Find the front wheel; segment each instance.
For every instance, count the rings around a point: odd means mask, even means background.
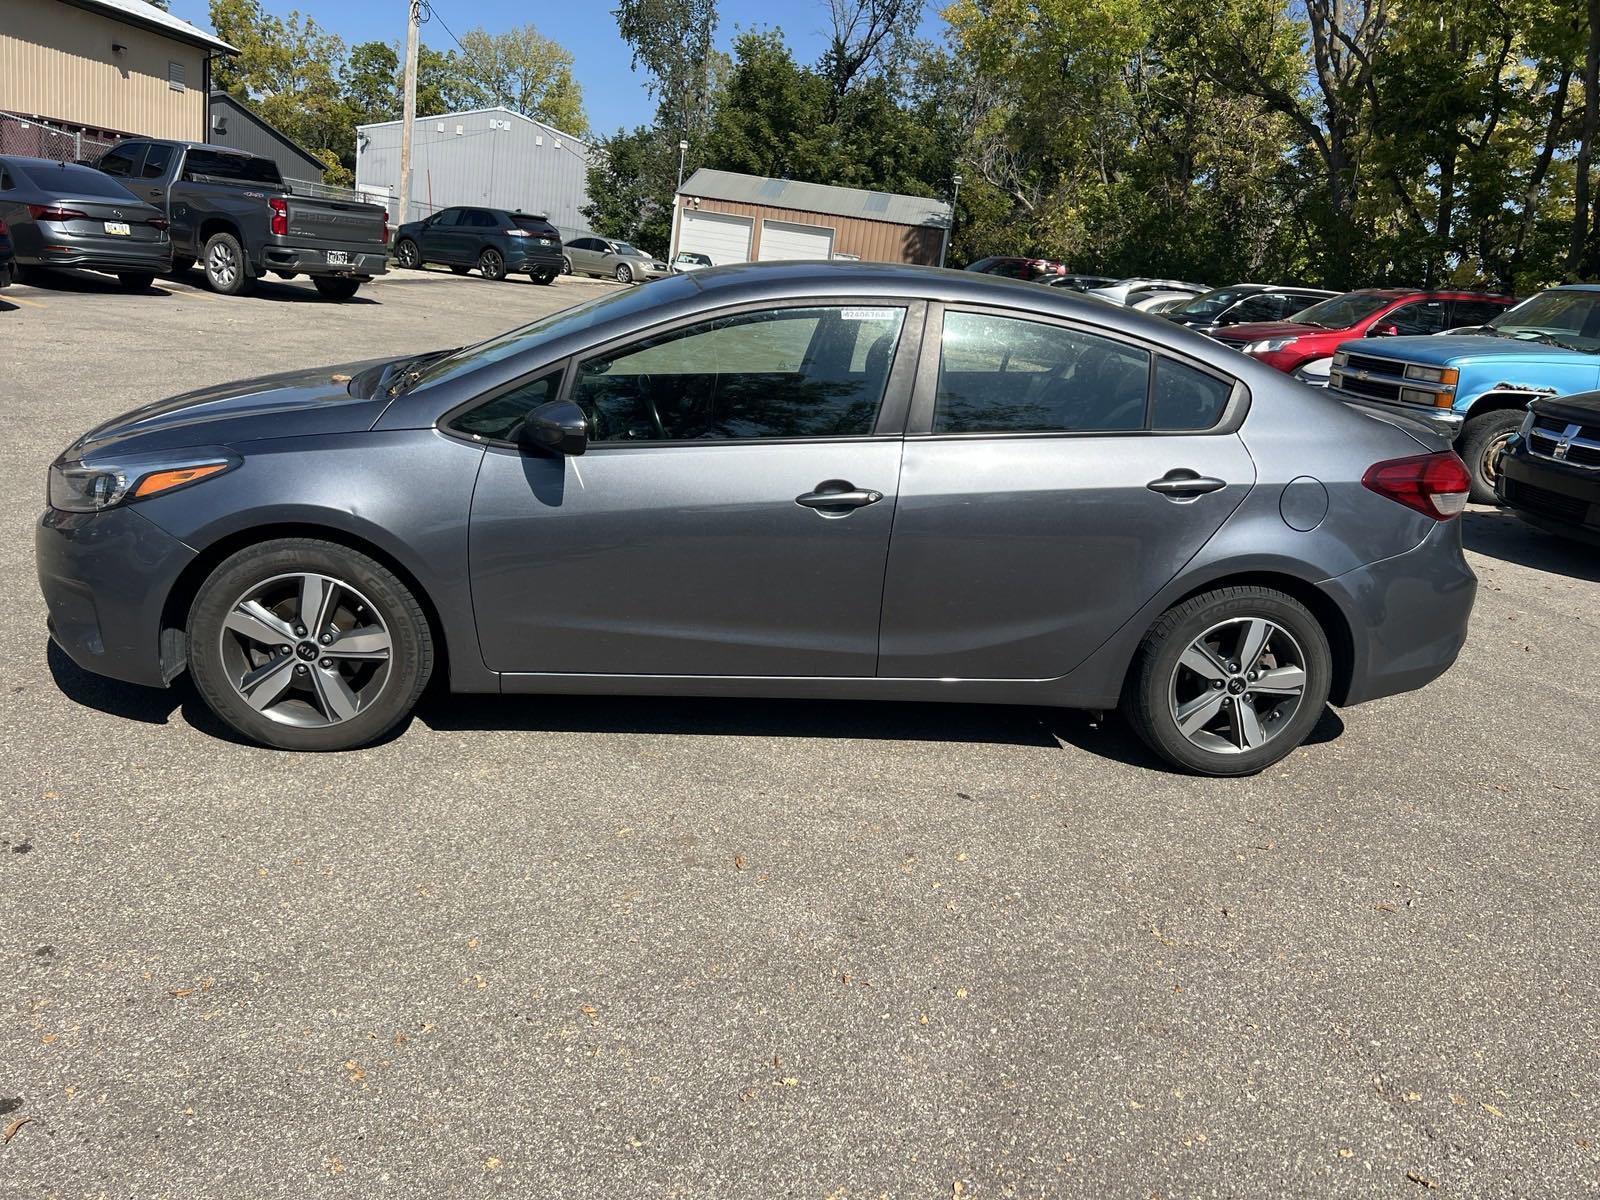
[[[616,268],[615,275],[616,280],[621,283],[627,284],[633,282],[633,273],[629,265],[625,263],[619,263]]]
[[[1468,469],[1471,480],[1469,496],[1474,503],[1496,504],[1495,483],[1499,473],[1498,456],[1521,426],[1524,414],[1517,410],[1495,410],[1468,419],[1458,441],[1460,455]]]
[[[251,283],[246,267],[243,251],[239,241],[232,233],[218,232],[207,241],[202,259],[207,285],[215,292],[225,295],[239,295],[248,291]]]
[[[388,568],[356,550],[319,539],[278,539],[245,548],[222,562],[200,587],[188,618],[189,665],[200,695],[219,718],[251,741],[286,749],[324,751],[356,748],[380,737],[411,712],[432,671],[433,651],[428,623],[414,596]]]
[[[1144,639],[1131,668],[1122,703],[1125,717],[1150,748],[1177,768],[1204,776],[1252,775],[1284,757],[1301,744],[1323,713],[1331,686],[1332,661],[1326,634],[1311,613],[1292,596],[1260,586],[1235,586],[1216,589],[1193,598],[1167,612]]]
[[[321,296],[326,299],[339,301],[348,300],[355,296],[361,284],[359,280],[342,277],[318,277],[313,279],[314,286]]]
[[[498,251],[491,248],[486,248],[480,254],[477,265],[480,273],[485,279],[496,281],[504,279],[507,273],[503,256]]]
[[[155,276],[154,272],[122,272],[117,275],[119,283],[123,290],[130,292],[141,292],[149,290],[154,282]]]

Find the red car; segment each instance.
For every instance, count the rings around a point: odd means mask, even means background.
[[[1027,280],[1032,280],[1049,275],[1063,275],[1067,272],[1063,263],[1041,258],[994,256],[978,260],[968,265],[965,270]]]
[[[1354,338],[1435,334],[1446,330],[1483,325],[1515,302],[1511,297],[1477,292],[1398,289],[1368,289],[1349,292],[1320,302],[1283,321],[1236,325],[1215,330],[1213,337],[1305,382],[1325,387],[1334,352],[1339,344]]]

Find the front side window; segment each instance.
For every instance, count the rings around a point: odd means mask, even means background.
[[[139,159],[145,148],[142,143],[120,145],[109,151],[98,160],[97,169],[106,174],[121,178],[129,177],[137,172]]]
[[[158,179],[164,176],[170,164],[175,147],[163,144],[150,144],[140,174],[143,179]]]
[[[1151,356],[1146,351],[1105,338],[1039,322],[977,313],[947,312],[944,319],[938,386],[932,425],[933,433],[994,433],[1128,431],[1144,428]]]
[[[872,434],[906,311],[899,307],[828,307],[775,309],[716,318],[641,341],[581,363],[571,396],[589,417],[593,441],[608,443],[865,436]]]
[[[532,411],[557,396],[561,377],[559,370],[518,385],[511,390],[466,411],[451,419],[447,424],[448,429],[478,440],[501,442],[513,441],[518,429]]]
[[[454,209],[447,209],[437,215],[432,222],[435,227],[443,228],[456,226],[460,210]]]

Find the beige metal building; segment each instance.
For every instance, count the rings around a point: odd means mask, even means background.
[[[143,0],[0,0],[0,112],[95,134],[121,134],[206,140],[211,57],[238,53],[226,43]]]
[[[716,265],[754,261],[844,258],[937,266],[951,219],[951,205],[940,200],[702,169],[685,182],[677,195],[674,213],[672,256],[684,250],[705,254]]]

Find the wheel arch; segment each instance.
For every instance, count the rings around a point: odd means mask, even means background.
[[[1520,411],[1525,409],[1528,403],[1549,393],[1530,390],[1495,388],[1481,394],[1472,400],[1465,411],[1465,415],[1468,420],[1486,413],[1496,411]]]
[[[197,243],[202,251],[209,240],[218,233],[226,233],[238,240],[247,260],[249,256],[249,250],[240,226],[232,218],[224,216],[212,216],[205,219],[200,225],[197,232]]]
[[[427,620],[434,648],[436,677],[450,678],[451,655],[446,628],[436,603],[413,571],[402,561],[380,545],[352,531],[308,521],[291,521],[243,527],[228,533],[207,545],[187,564],[170,589],[162,610],[160,641],[163,668],[169,679],[176,675],[180,657],[186,657],[185,633],[190,611],[200,587],[219,564],[233,554],[254,544],[286,538],[310,538],[330,542],[368,556],[394,573],[416,599]]]

